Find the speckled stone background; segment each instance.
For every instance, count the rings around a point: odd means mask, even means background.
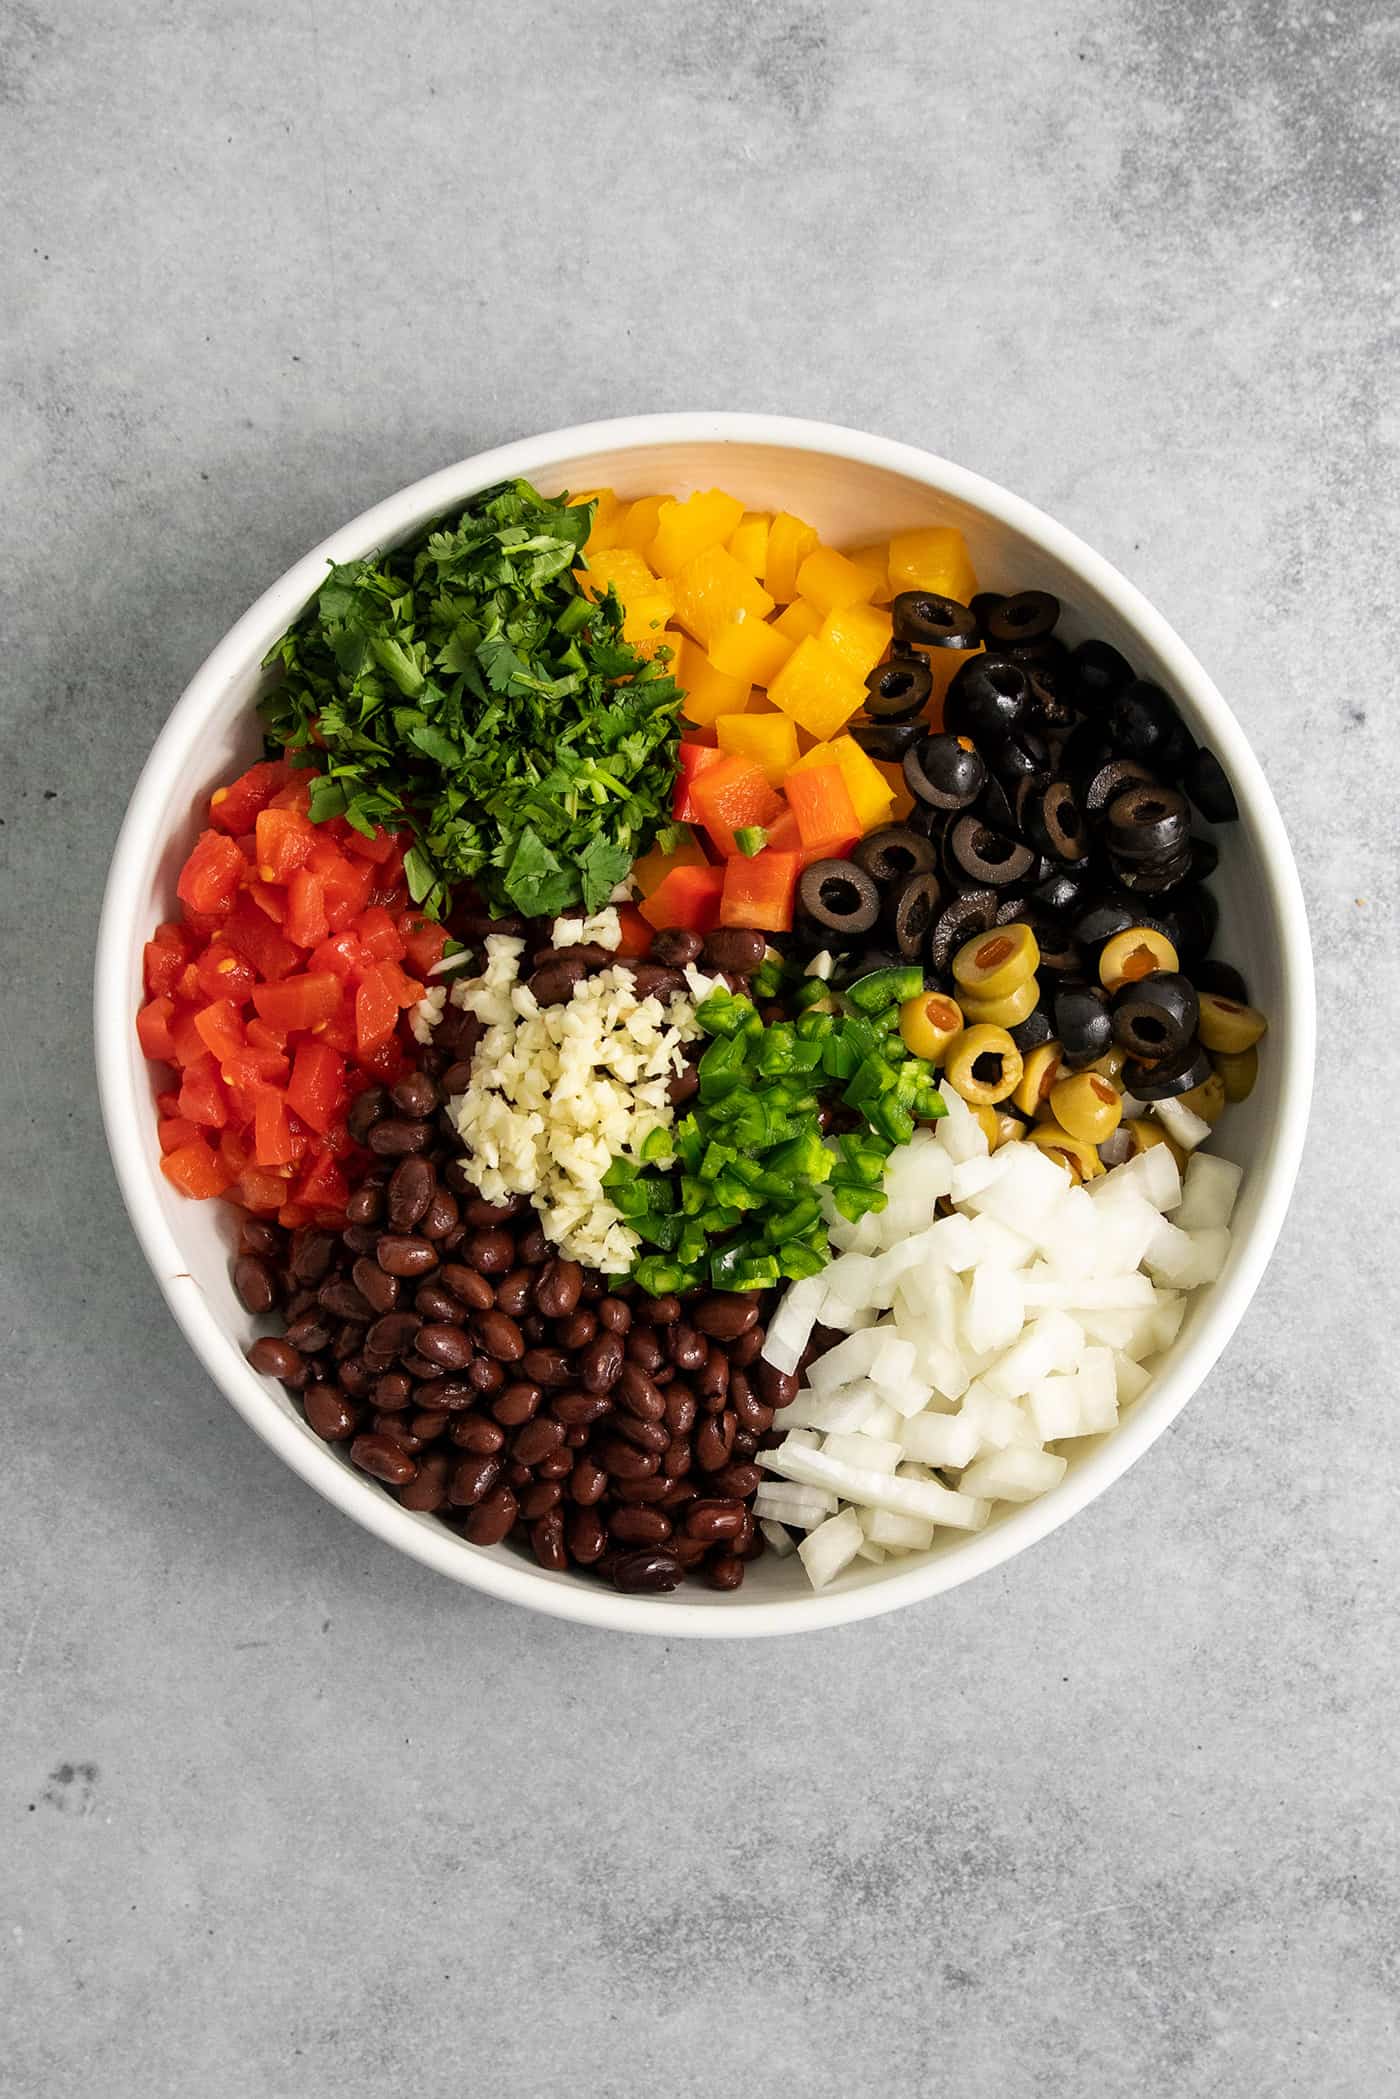
[[[1396,1057],[1398,22],[1382,0],[1033,0],[1013,4],[454,4],[449,0],[0,0],[0,181],[3,215],[3,1000],[0,1701],[0,2086],[11,2099],[369,2099],[422,2091],[510,2099],[690,2099],[719,2092],[1062,2099],[1376,2099],[1400,2089],[1400,1819],[1397,1815]],[[492,1606],[379,1549],[283,1470],[209,1386],[167,1317],[126,1226],[99,1137],[86,1018],[94,918],[111,840],[143,755],[189,671],[260,588],[332,525],[438,464],[520,433],[611,413],[688,405],[795,411],[920,441],[1026,492],[1132,573],[1200,651],[1257,741],[1293,834],[1312,910],[1326,1054],[1310,1153],[1275,1263],[1231,1350],[1180,1424],[1107,1498],[1025,1559],[935,1604],[838,1634],[737,1648],[629,1643]]]

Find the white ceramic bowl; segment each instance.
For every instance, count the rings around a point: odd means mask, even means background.
[[[307,554],[242,617],[194,676],[160,736],[138,783],[113,858],[97,949],[96,1058],[108,1142],[132,1223],[172,1311],[211,1376],[256,1432],[317,1491],[377,1536],[445,1574],[498,1597],[592,1624],[672,1636],[733,1637],[826,1628],[930,1597],[1019,1554],[1091,1501],[1160,1435],[1208,1373],[1242,1316],[1274,1245],[1296,1173],[1306,1124],[1314,1045],[1313,977],[1300,884],[1273,796],[1239,725],[1195,658],[1141,594],[1092,550],[1042,512],[976,475],[908,446],[833,426],[764,416],[681,414],[606,422],[535,437],[447,468],[382,502]],[[151,1078],[135,1036],[143,941],[173,906],[176,874],[198,828],[196,812],[211,789],[259,753],[253,702],[263,686],[262,657],[314,594],[327,566],[399,542],[488,484],[523,474],[548,491],[610,484],[624,496],[722,485],[756,508],[794,510],[837,544],[857,544],[923,523],[952,522],[963,530],[984,588],[1049,588],[1065,605],[1062,632],[1102,635],[1172,693],[1191,728],[1215,750],[1234,786],[1243,820],[1220,833],[1221,954],[1240,960],[1271,1023],[1255,1094],[1229,1115],[1223,1148],[1246,1168],[1229,1266],[1215,1285],[1194,1296],[1180,1337],[1158,1364],[1152,1385],[1112,1434],[1074,1456],[1061,1486],[1027,1507],[1004,1510],[981,1535],[949,1537],[924,1556],[850,1570],[821,1593],[811,1592],[798,1562],[765,1556],[733,1596],[684,1587],[672,1597],[626,1597],[578,1576],[547,1574],[510,1546],[476,1549],[431,1518],[408,1512],[309,1430],[289,1397],[251,1371],[241,1352],[251,1326],[229,1283],[232,1218],[223,1204],[195,1204],[175,1194],[158,1170]]]

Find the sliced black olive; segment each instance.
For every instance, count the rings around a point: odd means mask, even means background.
[[[1025,1019],[1008,1030],[1015,1045],[1024,1058],[1034,1049],[1053,1038],[1054,1026],[1048,1009],[1042,1004],[1036,1006]]]
[[[1212,752],[1203,745],[1195,753],[1186,771],[1184,784],[1192,802],[1209,821],[1220,823],[1236,821],[1239,816],[1238,804],[1225,772]]]
[[[1193,744],[1169,695],[1158,685],[1146,679],[1136,679],[1111,697],[1102,713],[1103,728],[1120,755],[1135,758],[1158,772],[1176,775],[1190,759]]]
[[[1190,811],[1185,797],[1173,789],[1138,781],[1124,789],[1107,806],[1105,819],[1107,845],[1113,854],[1135,861],[1158,862],[1180,856],[1189,846]]]
[[[1090,841],[1087,824],[1069,783],[1059,778],[1029,797],[1021,813],[1026,834],[1052,859],[1060,862],[1079,863],[1088,855]]]
[[[968,814],[960,817],[950,830],[947,845],[947,865],[965,887],[969,885],[1002,889],[1024,881],[1035,865],[1035,856],[1029,847],[990,829],[977,816]]]
[[[969,601],[969,608],[978,622],[979,630],[985,634],[987,620],[1005,600],[1005,594],[997,592],[990,591],[975,593]]]
[[[956,736],[994,737],[1017,727],[1026,715],[1030,704],[1030,683],[1026,671],[1003,655],[982,654],[968,658],[951,679],[944,704],[944,727]]]
[[[930,841],[906,825],[890,824],[869,833],[857,843],[850,856],[852,864],[864,870],[882,890],[903,883],[909,876],[933,870],[937,863],[937,851]]]
[[[887,901],[886,918],[896,946],[902,958],[913,958],[921,952],[934,922],[941,896],[938,878],[932,871],[921,871],[909,875]]]
[[[1122,985],[1113,996],[1111,1010],[1114,1039],[1134,1059],[1174,1059],[1189,1045],[1195,1034],[1198,1016],[1197,993],[1187,978],[1178,972],[1156,971]]]
[[[858,746],[872,758],[893,763],[899,763],[907,751],[928,734],[927,724],[918,717],[901,722],[873,722],[857,721],[851,725],[849,732]]]
[[[1213,1067],[1208,1053],[1192,1039],[1174,1058],[1165,1058],[1155,1062],[1129,1057],[1124,1064],[1121,1076],[1125,1089],[1138,1100],[1149,1103],[1187,1093],[1211,1077]]]
[[[1131,666],[1117,650],[1103,640],[1089,639],[1077,645],[1071,653],[1071,682],[1070,695],[1082,713],[1097,715],[1114,695],[1132,681],[1134,674]]]
[[[1194,881],[1204,882],[1215,872],[1219,862],[1219,849],[1214,840],[1194,836],[1191,840],[1191,876]]]
[[[879,915],[879,893],[871,877],[848,860],[832,858],[815,862],[803,871],[798,884],[797,903],[804,935],[820,934],[822,945],[847,944],[873,930]]]
[[[895,596],[891,607],[894,633],[900,640],[926,647],[966,650],[977,648],[982,638],[977,618],[969,607],[955,600],[932,592],[914,590],[901,592]]]
[[[1058,754],[1057,771],[1071,781],[1082,803],[1085,788],[1101,767],[1112,760],[1114,753],[1096,721],[1082,721],[1069,733]]]
[[[1055,1034],[1062,1046],[1065,1063],[1073,1069],[1082,1068],[1107,1052],[1114,1038],[1106,994],[1099,987],[1065,981],[1055,992],[1052,1013]]]
[[[1250,1004],[1246,981],[1242,974],[1230,964],[1220,960],[1203,960],[1192,969],[1192,979],[1198,992],[1207,992],[1242,1005]]]
[[[871,947],[863,944],[854,955],[838,956],[831,981],[835,989],[843,992],[864,978],[901,965],[905,959],[892,949],[879,945]]]
[[[986,768],[977,751],[955,735],[937,734],[928,737],[905,754],[902,762],[905,781],[911,793],[920,801],[941,811],[966,809],[975,800],[986,782]]]
[[[1023,663],[1030,679],[1031,697],[1029,716],[1031,724],[1042,733],[1053,732],[1068,734],[1078,720],[1078,714],[1069,695],[1067,674],[1051,664]],[[1013,660],[1019,660],[1019,652],[1013,652]]]
[[[1058,914],[1072,914],[1083,905],[1089,893],[1084,873],[1057,867],[1039,881],[1033,893],[1034,899],[1047,909]]]
[[[1038,590],[1024,590],[1004,599],[988,616],[985,627],[989,645],[1004,645],[1033,642],[1052,633],[1060,613],[1059,601],[1050,593]]]
[[[1019,828],[1013,791],[1017,783],[1004,781],[998,777],[990,776],[978,800],[977,812],[988,826],[1009,836],[1018,834]]]
[[[1109,803],[1128,786],[1141,782],[1156,784],[1151,773],[1136,760],[1114,757],[1098,766],[1083,785],[1081,797],[1086,816],[1096,818],[1104,814]]]
[[[880,665],[870,672],[865,681],[867,692],[866,711],[874,720],[884,723],[898,723],[914,718],[926,706],[932,690],[932,674],[926,661],[900,658]]]
[[[1171,897],[1170,917],[1175,929],[1171,936],[1183,963],[1198,963],[1208,954],[1218,929],[1219,909],[1214,893],[1208,887],[1184,886]]]
[[[1049,750],[1044,741],[1027,723],[1011,732],[998,735],[991,733],[982,736],[979,746],[991,771],[1005,783],[1012,784],[1025,780],[1044,781],[1049,778],[1052,768]]]
[[[930,935],[928,953],[931,966],[941,976],[947,976],[954,955],[963,942],[991,929],[995,923],[1000,899],[994,890],[968,890],[947,904],[936,920]]]
[[[1163,859],[1145,862],[1129,861],[1114,853],[1110,855],[1118,878],[1125,890],[1135,895],[1162,896],[1174,891],[1189,879],[1191,870],[1190,850],[1185,850]]]
[[[1061,920],[1030,898],[1015,898],[1003,903],[997,914],[997,924],[1027,923],[1035,935],[1039,956],[1037,972],[1045,986],[1064,976],[1083,977],[1085,961],[1083,950],[1072,938]]]
[[[1141,922],[1130,900],[1114,896],[1099,898],[1088,904],[1071,926],[1074,937],[1089,950],[1097,949],[1117,934]]]

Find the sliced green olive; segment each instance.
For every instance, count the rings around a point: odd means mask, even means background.
[[[1026,1126],[1019,1116],[1002,1107],[995,1112],[997,1133],[993,1148],[998,1149],[1005,1144],[1022,1140],[1026,1133]]]
[[[917,993],[900,1007],[899,1026],[901,1037],[910,1054],[939,1064],[948,1046],[962,1030],[965,1021],[957,1003],[942,993]]]
[[[1253,1046],[1237,1053],[1216,1053],[1211,1060],[1223,1083],[1227,1102],[1237,1103],[1247,1099],[1257,1081],[1258,1069],[1258,1050]]]
[[[1256,1009],[1213,993],[1199,993],[1198,1037],[1205,1048],[1218,1053],[1239,1054],[1253,1047],[1266,1031],[1266,1017]]]
[[[1013,1103],[1024,1115],[1034,1115],[1060,1076],[1062,1061],[1061,1046],[1057,1040],[1051,1040],[1037,1047],[1025,1057],[1022,1077],[1013,1094]]]
[[[1126,1125],[1134,1156],[1157,1144],[1165,1144],[1176,1161],[1179,1169],[1184,1171],[1187,1156],[1181,1146],[1176,1143],[1159,1124],[1146,1118],[1139,1118]]]
[[[1158,971],[1177,972],[1181,966],[1174,944],[1164,934],[1145,926],[1133,926],[1115,935],[1107,941],[1099,956],[1099,974],[1102,985],[1110,991]]]
[[[960,988],[982,1003],[1003,998],[1032,978],[1039,964],[1039,947],[1031,926],[1023,922],[1013,922],[967,940],[953,958],[952,973]]]
[[[1088,1070],[1065,1077],[1055,1085],[1049,1096],[1053,1116],[1064,1131],[1095,1146],[1105,1141],[1119,1125],[1122,1112],[1121,1097],[1107,1078]]]
[[[1055,1121],[1049,1121],[1037,1125],[1028,1132],[1026,1141],[1044,1151],[1064,1165],[1075,1182],[1087,1181],[1103,1173],[1105,1169],[1093,1144],[1068,1132]]]
[[[1022,1077],[1023,1065],[1020,1053],[1004,1028],[981,1024],[966,1028],[951,1046],[944,1061],[946,1082],[970,1105],[994,1106],[1011,1095]]]
[[[989,1152],[996,1149],[998,1117],[996,1109],[985,1103],[969,1103],[971,1113],[987,1140]]]
[[[1116,1084],[1121,1084],[1121,1077],[1127,1053],[1115,1043],[1104,1055],[1096,1060],[1087,1068],[1091,1071],[1100,1074]]]
[[[1224,1112],[1228,1098],[1224,1081],[1217,1070],[1212,1070],[1210,1076],[1199,1084],[1178,1096],[1179,1103],[1213,1126]]]
[[[966,1019],[970,1024],[985,1024],[1005,1029],[1020,1025],[1036,1007],[1039,999],[1039,983],[1032,974],[1010,991],[998,997],[981,998],[965,990],[961,992],[959,1001]]]

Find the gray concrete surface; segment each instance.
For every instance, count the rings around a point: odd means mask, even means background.
[[[1371,2099],[1400,2089],[1400,1841],[1396,1805],[1396,1031],[1397,22],[1384,0],[1078,0],[869,6],[310,0],[0,0],[4,228],[3,817],[3,1583],[0,1587],[0,2086],[11,2099],[376,2099],[410,2091],[549,2099],[754,2092]],[[493,1607],[378,1549],[278,1467],[208,1385],[165,1315],[125,1224],[98,1134],[86,1021],[94,916],[112,836],[144,753],[190,669],[263,584],[332,525],[432,466],[521,432],[633,409],[713,405],[807,412],[925,443],[1029,493],[1125,566],[1199,648],[1264,753],[1303,865],[1320,968],[1325,1060],[1311,1150],[1276,1263],[1208,1392],[1112,1495],[1030,1556],[937,1604],[841,1634],[731,1649],[631,1644]]]

